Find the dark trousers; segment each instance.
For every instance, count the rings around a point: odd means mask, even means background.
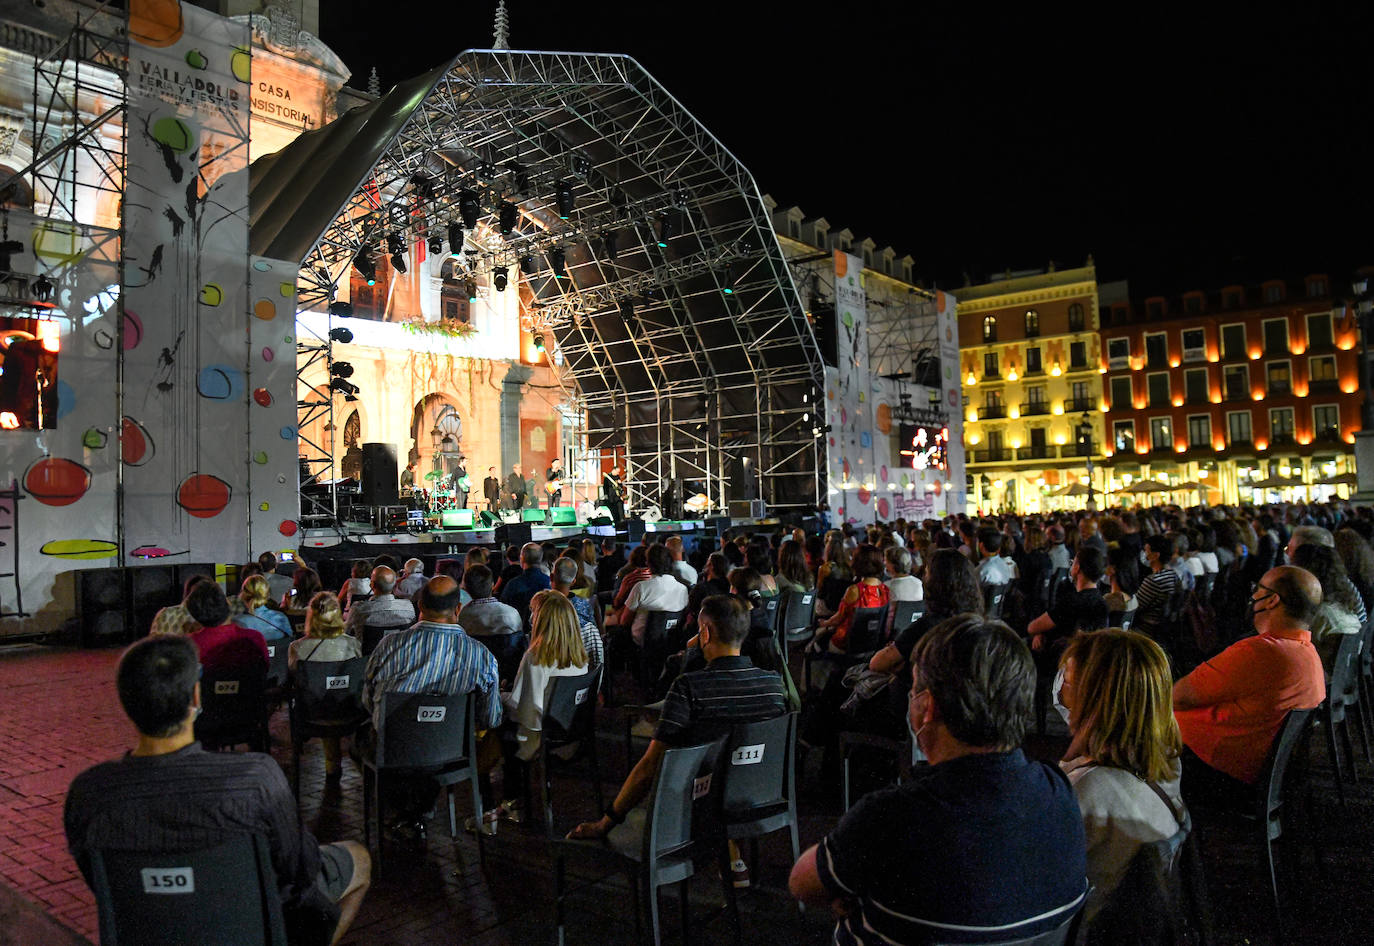
[[[1187,804],[1246,812],[1253,808],[1256,788],[1210,766],[1185,746],[1181,755],[1182,773],[1180,789]]]

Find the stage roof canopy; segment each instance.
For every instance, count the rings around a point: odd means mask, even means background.
[[[522,272],[530,293],[523,308],[530,327],[557,348],[580,389],[592,447],[626,446],[631,457],[632,480],[645,491],[668,478],[700,481],[713,500],[724,501],[728,468],[748,457],[762,477],[763,495],[776,505],[801,506],[818,501],[821,443],[810,420],[825,384],[818,349],[755,182],[734,156],[633,60],[623,55],[473,50],[310,133],[252,166],[252,250],[262,256],[301,260],[301,307],[323,309],[359,255],[377,260],[390,253],[389,236],[408,247],[438,237],[451,253],[452,224],[464,227],[460,271],[490,293],[502,268],[514,290]],[[730,495],[750,493],[737,482]]]

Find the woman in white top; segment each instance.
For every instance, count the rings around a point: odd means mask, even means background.
[[[339,598],[330,592],[319,592],[310,600],[305,619],[305,636],[291,643],[288,653],[288,668],[293,673],[301,661],[315,661],[330,662],[347,660],[361,655],[361,644],[357,639],[343,634],[345,624]],[[322,737],[326,778],[333,781],[341,776],[341,759],[339,737]]]
[[[351,576],[341,588],[338,596],[344,609],[351,607],[353,595],[370,596],[371,592],[370,579],[371,564],[365,559],[357,559],[353,564],[351,570]]]
[[[1136,632],[1113,629],[1078,635],[1070,641],[1062,656],[1054,703],[1068,724],[1073,739],[1061,765],[1073,786],[1084,819],[1088,879],[1094,889],[1085,907],[1084,929],[1089,931],[1098,912],[1110,901],[1132,858],[1143,844],[1167,839],[1178,832],[1185,810],[1179,791],[1181,739],[1172,708],[1172,679],[1166,654],[1151,638]]]

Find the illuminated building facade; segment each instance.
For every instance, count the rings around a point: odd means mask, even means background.
[[[1101,500],[1104,487],[1101,448],[1103,444],[1101,358],[1099,348],[1099,297],[1095,269],[1090,258],[1086,266],[1068,270],[1013,272],[998,280],[957,290],[963,404],[969,481],[969,510],[1015,509],[1025,513],[1084,506],[1087,499]]]
[[[1353,492],[1353,443],[1361,422],[1359,379],[1359,332],[1353,309],[1346,305],[1326,274],[1313,274],[1298,280],[1273,279],[1257,285],[1231,285],[1214,292],[1193,291],[1176,298],[1153,297],[1104,305],[1102,336],[1107,410],[1109,486],[1113,493],[1146,479],[1181,488],[1166,497],[1181,503],[1219,503],[1314,500]]]

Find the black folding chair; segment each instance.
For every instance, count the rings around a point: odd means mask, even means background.
[[[363,657],[370,656],[386,635],[393,632],[407,629],[413,626],[413,622],[382,626],[374,626],[364,625],[361,645]]]
[[[1010,584],[1005,583],[984,586],[983,593],[985,608],[985,615],[988,620],[1000,620],[1004,601]]]
[[[374,827],[377,840],[375,857],[379,875],[382,866],[383,838],[384,779],[391,777],[430,777],[442,785],[447,796],[451,836],[457,837],[456,813],[453,786],[464,781],[470,782],[476,824],[481,825],[483,814],[478,778],[474,718],[476,703],[476,692],[451,695],[386,692],[381,695],[380,713],[381,725],[376,734],[375,751],[363,757],[365,839],[370,848]],[[482,831],[476,833],[480,861],[483,860]]]
[[[798,713],[790,713],[770,720],[735,725],[728,736],[721,764],[723,776],[722,818],[727,839],[736,840],[750,839],[750,870],[757,877],[758,838],[783,829],[789,830],[792,849],[792,864],[800,857],[798,826],[796,810],[795,759]]]
[[[685,611],[649,611],[646,616],[642,645],[639,649],[639,677],[641,685],[646,692],[656,693],[658,683],[668,656],[679,648],[683,642],[679,638],[684,627]]]
[[[1058,601],[1058,597],[1063,588],[1070,584],[1069,577],[1070,568],[1057,568],[1050,573],[1048,589],[1046,597],[1046,610],[1052,609]]]
[[[1088,890],[1075,902],[1059,911],[1063,918],[1054,928],[1040,934],[1009,940],[1001,940],[987,946],[1067,946],[1076,942],[1078,937],[1078,930],[1083,920],[1083,908],[1090,890]],[[955,946],[951,941],[939,939],[938,935],[928,942],[928,946]]]
[[[817,598],[817,594],[813,589],[804,592],[784,591],[780,597],[778,624],[778,639],[781,652],[786,657],[789,646],[809,641],[814,634],[813,627]]]
[[[1292,710],[1287,715],[1270,749],[1256,786],[1257,790],[1255,814],[1261,830],[1261,841],[1265,848],[1278,940],[1282,942],[1283,920],[1279,884],[1275,861],[1274,842],[1282,838],[1286,796],[1290,793],[1292,786],[1287,785],[1290,764],[1296,751],[1302,746],[1301,756],[1306,754],[1306,738],[1316,717],[1316,710]]]
[[[195,737],[208,749],[224,748],[246,743],[253,751],[267,752],[269,747],[267,723],[268,716],[265,695],[267,675],[262,667],[244,667],[231,670],[214,670],[203,674],[201,681],[201,700],[202,712],[193,725]]]
[[[925,611],[925,601],[897,601],[890,604],[892,619],[890,623],[891,636],[894,636],[907,628],[917,620]]]
[[[779,620],[782,614],[781,604],[782,592],[762,598],[762,607],[766,617],[762,619],[766,626],[776,632]]]
[[[266,678],[266,686],[267,690],[281,693],[287,684],[289,671],[289,647],[292,639],[286,638],[267,640],[268,666]]]
[[[885,645],[884,635],[888,605],[875,608],[855,608],[846,639],[846,653],[836,654],[826,649],[813,653],[809,651],[804,655],[803,672],[805,689],[812,689],[812,667],[817,662],[825,662],[835,665],[838,671],[845,669],[872,654]]]
[[[1125,630],[1129,630],[1135,619],[1137,608],[1133,608],[1122,611],[1116,611],[1110,612],[1108,626],[1111,628],[1119,628]]]
[[[553,796],[551,772],[554,767],[574,764],[583,757],[590,761],[593,788],[598,812],[604,808],[599,765],[596,728],[597,695],[602,677],[602,667],[576,676],[555,676],[550,679],[546,687],[540,737],[540,758],[542,773],[542,802],[548,838],[554,838]],[[557,750],[575,746],[576,752],[570,759],[557,754]]]
[[[362,708],[361,699],[366,661],[362,656],[343,661],[299,661],[296,667],[289,710],[292,737],[293,791],[299,800],[302,752],[305,741],[313,737],[342,737],[354,734],[369,718]]]
[[[95,850],[90,853],[90,881],[98,909],[100,942],[105,946],[182,946],[188,942],[212,946],[287,946],[286,930],[267,841],[262,836],[245,834],[206,849],[177,852],[136,852],[117,850]]]
[[[1359,634],[1342,635],[1333,663],[1327,689],[1327,698],[1321,705],[1321,718],[1329,754],[1334,772],[1340,804],[1345,810],[1346,798],[1341,753],[1338,749],[1336,729],[1340,729],[1341,744],[1352,781],[1358,784],[1359,778],[1351,735],[1348,710],[1359,711],[1358,666],[1361,638]],[[1361,739],[1365,738],[1361,728]]]
[[[707,859],[724,862],[724,839],[719,817],[722,781],[715,774],[724,739],[709,744],[665,750],[647,807],[638,807],[628,813],[624,824],[613,829],[603,841],[553,840],[556,920],[559,942],[563,941],[566,858],[583,857],[611,863],[628,874],[637,940],[641,931],[639,902],[641,887],[646,891],[652,944],[661,945],[658,896],[659,887],[676,883],[679,887],[683,944],[689,941],[688,883],[699,863]],[[728,865],[723,865],[722,879],[727,888],[727,899],[734,896],[729,884]]]
[[[528,648],[528,636],[523,632],[501,635],[473,635],[473,639],[482,644],[497,660],[499,679],[504,680],[512,680],[516,675],[520,662]]]

